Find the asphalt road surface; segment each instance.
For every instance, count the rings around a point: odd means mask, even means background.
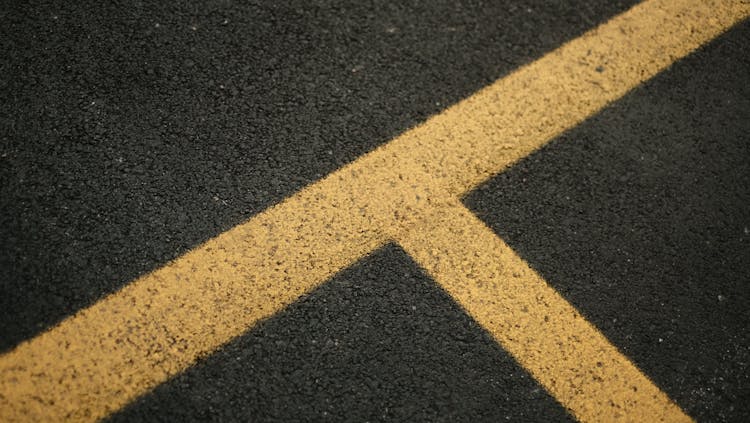
[[[0,336],[0,354],[6,354],[107,295],[254,216],[468,96],[635,5],[625,1],[558,1],[246,2],[219,0],[206,2],[6,2],[0,10]],[[737,25],[463,197],[462,202],[511,247],[689,416],[709,423],[750,421],[750,141],[750,22]],[[112,421],[565,421],[575,418],[397,244],[388,242],[295,302],[112,415]]]

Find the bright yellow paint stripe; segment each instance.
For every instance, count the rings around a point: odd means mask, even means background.
[[[399,240],[404,249],[427,270],[432,277],[512,354],[552,395],[581,421],[596,422],[635,422],[691,421],[675,405],[568,303],[482,222],[456,200],[424,211],[421,222],[402,234]]]
[[[623,411],[618,417],[643,416],[677,421],[687,418],[592,327],[571,313],[574,325],[561,325],[556,340],[577,340],[578,345],[546,350],[547,357],[528,350],[540,334],[509,329],[508,321],[540,328],[539,313],[571,310],[533,272],[522,275],[534,291],[552,292],[547,308],[529,311],[535,318],[519,316],[512,304],[481,301],[481,287],[472,287],[470,281],[443,270],[415,244],[414,229],[432,227],[421,218],[440,215],[425,210],[453,209],[459,196],[595,112],[750,14],[750,5],[739,1],[649,0],[492,85],[266,211],[201,246],[172,263],[142,278],[0,357],[0,421],[92,421],[113,412],[279,310],[388,240],[401,240],[425,267],[507,348],[576,416],[585,420],[605,416],[608,421],[618,416],[599,406],[610,402]],[[472,252],[491,260],[502,260],[503,266],[523,267],[523,262],[478,226],[466,224],[466,233],[476,232],[486,242],[447,246],[436,242],[435,249],[454,261]],[[608,370],[597,373],[603,389],[574,371],[562,369],[554,362],[579,363],[586,370],[604,354],[611,354],[602,362]],[[628,381],[651,400],[625,393],[620,375],[633,376]],[[516,282],[505,282],[508,287],[518,286],[517,298],[530,295]],[[497,283],[496,277],[488,274],[486,284]],[[601,64],[605,72],[594,71]]]

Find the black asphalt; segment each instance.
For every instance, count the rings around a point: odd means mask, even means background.
[[[262,210],[508,72],[624,10],[633,2],[529,1],[286,2],[100,2],[6,2],[0,10],[0,348],[4,352],[123,285]],[[749,300],[750,294],[750,30],[746,23],[471,194],[465,201],[691,415],[711,422],[750,420],[750,374]],[[396,246],[389,246],[345,271],[307,297],[119,413],[114,420],[334,420],[557,421],[570,417]]]

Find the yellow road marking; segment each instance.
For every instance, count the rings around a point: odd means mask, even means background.
[[[452,280],[415,244],[414,229],[435,226],[424,223],[423,216],[442,216],[425,210],[453,209],[458,197],[595,112],[750,14],[749,3],[726,0],[652,0],[637,6],[492,85],[239,226],[211,240],[177,260],[131,284],[0,357],[0,421],[91,421],[108,415],[185,368],[328,279],[333,274],[392,239],[406,243],[424,266],[507,348],[579,419],[616,418],[606,410],[621,409],[623,419],[649,416],[648,420],[683,420],[688,418],[622,356],[590,325],[568,315],[576,324],[555,335],[557,339],[579,341],[580,346],[546,350],[548,357],[526,350],[533,342],[507,346],[506,341],[523,337],[494,319],[500,317],[531,324],[537,320],[516,315],[509,304],[481,302],[478,288],[460,285],[465,279]],[[594,374],[604,388],[595,391],[591,379],[558,367],[555,362],[578,362],[587,370],[606,352],[614,355],[601,362],[624,371],[639,392],[654,393],[648,401],[624,392],[621,377],[609,370]],[[466,244],[467,250],[445,248],[446,260],[455,260],[471,251],[489,259],[503,259],[503,266],[523,266],[521,261],[496,239],[483,244]],[[555,295],[549,309],[533,310],[532,314],[573,309]],[[523,273],[532,290],[548,289],[534,273]],[[600,409],[611,401],[613,409]],[[539,333],[524,336],[537,340]],[[481,251],[488,246],[499,251]]]
[[[403,248],[428,271],[431,276],[459,303],[561,403],[581,421],[595,422],[616,421],[628,422],[691,421],[684,414],[594,327],[589,323],[495,234],[459,202],[425,210],[421,222],[400,236],[399,241]]]

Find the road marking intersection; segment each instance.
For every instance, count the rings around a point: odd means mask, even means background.
[[[109,415],[277,312],[357,260],[391,241],[397,242],[442,286],[572,414],[581,421],[690,421],[677,406],[501,240],[459,202],[462,195],[598,111],[749,15],[750,3],[726,0],[650,0],[641,4],[498,81],[236,227],[212,239],[165,266],[142,277],[0,357],[0,421],[92,421]]]

